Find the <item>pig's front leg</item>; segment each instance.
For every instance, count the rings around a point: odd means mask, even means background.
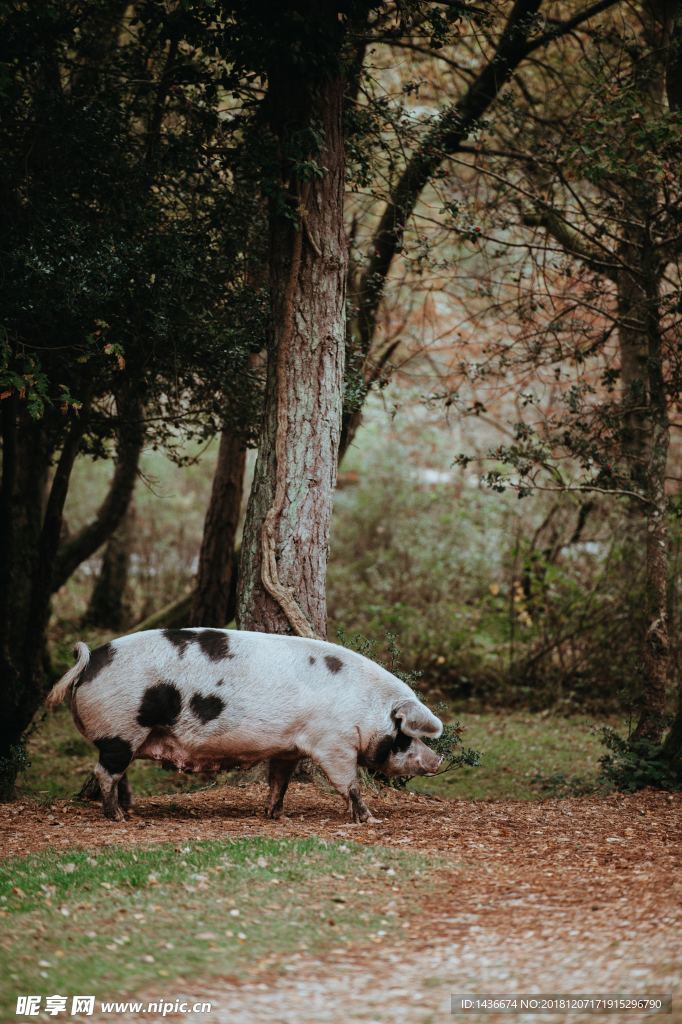
[[[118,799],[121,807],[124,811],[128,810],[132,807],[133,801],[132,789],[125,773],[118,782]]]
[[[347,805],[354,822],[359,823],[378,824],[381,820],[374,817],[362,798],[359,782],[358,783],[357,776],[355,780],[351,785],[348,792]]]
[[[380,821],[374,817],[362,798],[359,783],[357,777],[357,755],[355,750],[346,748],[341,748],[319,752],[315,752],[314,758],[325,773],[331,784],[345,799],[347,808],[354,822],[361,823],[375,824]]]

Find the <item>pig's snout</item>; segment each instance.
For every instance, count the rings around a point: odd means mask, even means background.
[[[435,775],[443,763],[445,757],[429,752],[431,756],[419,758],[423,773],[426,775]]]

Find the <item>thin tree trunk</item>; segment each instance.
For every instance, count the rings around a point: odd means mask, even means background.
[[[658,423],[655,431],[654,450],[652,454],[649,491],[652,502],[651,510],[647,518],[646,571],[646,590],[647,624],[644,645],[644,684],[640,714],[633,738],[645,738],[656,743],[661,742],[666,720],[667,704],[667,692],[670,670],[670,644],[668,618],[668,541],[667,510],[663,486],[668,445],[668,423]]]
[[[673,7],[667,51],[666,84],[666,93],[670,109],[679,112],[682,108],[682,5],[678,1]],[[670,730],[663,746],[664,757],[677,769],[678,777],[682,779],[682,679],[680,679],[677,694],[677,710]]]
[[[236,577],[234,553],[242,500],[246,459],[245,442],[231,429],[225,428],[222,432],[210,499],[205,519],[197,579],[189,621],[193,625],[224,627],[234,615]]]
[[[664,757],[676,770],[679,778],[682,779],[682,685],[678,693],[678,704],[677,711],[669,732],[663,745],[663,753]]]
[[[326,2],[290,5],[289,12],[307,20],[316,19],[323,39],[337,39],[337,52],[310,59],[310,66],[291,59],[292,53],[284,46],[268,76],[268,111],[271,132],[277,144],[281,171],[281,191],[271,201],[269,263],[272,322],[269,344],[265,419],[242,545],[238,618],[241,628],[324,636],[326,632],[326,574],[333,493],[336,479],[343,388],[347,243],[343,221],[344,167],[343,113],[344,82],[339,57],[341,41],[336,5]]]
[[[643,678],[639,700],[639,713],[634,738],[660,743],[664,730],[670,662],[670,649],[668,617],[668,532],[665,481],[669,441],[669,423],[663,371],[663,351],[659,332],[658,283],[647,271],[645,259],[648,249],[646,231],[642,229],[635,244],[626,246],[624,263],[637,258],[639,273],[622,272],[619,281],[619,330],[624,409],[623,451],[633,487],[647,496],[648,505],[632,504],[629,520],[625,562],[629,565],[628,550],[637,561],[643,545],[645,554],[644,589],[646,621],[642,647]]]
[[[668,616],[668,530],[665,482],[670,433],[664,370],[664,355],[661,334],[660,286],[665,264],[653,241],[653,227],[662,196],[636,182],[626,194],[627,214],[623,219],[623,238],[618,284],[621,367],[625,404],[625,450],[634,484],[646,494],[645,598],[646,628],[643,645],[643,674],[639,716],[633,738],[660,743],[663,735],[667,708],[667,690],[670,672],[670,646]],[[643,34],[648,53],[635,63],[633,77],[641,111],[655,123],[665,110],[666,71],[672,7],[664,0],[655,0],[642,6]]]
[[[94,585],[84,619],[87,624],[115,631],[119,631],[125,628],[129,620],[130,611],[126,599],[126,593],[136,513],[132,498],[122,521],[107,543],[104,553],[100,570]]]
[[[643,647],[643,664],[644,672],[640,711],[634,737],[660,744],[664,730],[667,707],[667,690],[670,673],[670,643],[668,617],[669,600],[668,589],[668,514],[665,490],[665,482],[670,433],[663,363],[663,348],[659,330],[659,310],[658,281],[650,279],[645,305],[642,310],[646,335],[646,353],[644,386],[645,410],[641,440],[636,439],[636,457],[638,461],[643,457],[642,476],[643,489],[649,500],[646,510],[645,582],[646,628]]]
[[[66,582],[78,566],[93,554],[111,535],[126,514],[136,482],[139,461],[143,446],[145,433],[142,404],[139,396],[130,385],[124,384],[117,400],[119,420],[117,461],[108,492],[93,520],[74,535],[60,545],[52,575],[51,586],[55,591]]]

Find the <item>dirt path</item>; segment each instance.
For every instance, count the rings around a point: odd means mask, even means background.
[[[383,822],[375,827],[351,826],[343,818],[339,799],[306,785],[294,785],[288,800],[289,819],[268,823],[257,814],[264,802],[264,787],[225,787],[182,797],[143,799],[131,820],[120,826],[101,821],[98,808],[61,802],[43,808],[27,803],[0,807],[0,848],[9,856],[47,847],[74,846],[97,847],[111,842],[137,844],[238,835],[315,836],[437,852],[445,859],[432,906],[415,908],[408,939],[401,922],[365,946],[345,949],[323,962],[296,954],[269,971],[242,984],[213,982],[187,997],[214,1001],[215,1014],[180,1019],[213,1024],[234,1020],[246,1024],[274,1021],[296,1024],[344,1020],[396,1022],[477,1019],[491,1022],[511,1016],[450,1017],[450,993],[554,992],[558,993],[675,991],[681,1007],[660,1021],[682,1021],[682,796],[646,792],[637,795],[543,801],[539,803],[444,801],[389,791],[369,801]],[[643,1019],[641,1014],[609,1015],[609,1021]],[[578,1021],[584,1016],[573,1014],[565,1020]]]
[[[476,925],[472,919],[467,937],[410,949],[368,950],[330,959],[323,965],[307,960],[290,962],[285,978],[264,979],[239,986],[232,984],[203,988],[189,997],[212,1000],[213,1013],[182,1017],[193,1024],[224,1024],[227,1020],[245,1024],[337,1024],[341,1021],[381,1022],[403,1024],[474,1020],[496,1024],[505,1021],[639,1021],[643,1020],[682,1021],[677,998],[675,1014],[648,1018],[643,1014],[586,1015],[579,1013],[551,1015],[468,1014],[453,1016],[450,1012],[450,996],[467,994],[540,993],[551,994],[680,992],[679,963],[677,969],[670,963],[672,932],[617,938],[604,933],[556,936],[551,927],[538,932],[520,928],[516,933]]]

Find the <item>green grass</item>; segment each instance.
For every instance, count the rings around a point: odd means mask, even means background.
[[[176,983],[215,974],[240,976],[290,952],[312,950],[318,953],[356,940],[380,942],[391,926],[406,919],[396,902],[428,894],[436,861],[418,855],[349,843],[328,843],[318,839],[288,840],[244,838],[235,840],[162,845],[147,849],[110,847],[101,851],[49,851],[0,864],[0,948],[6,968],[0,990],[0,1019],[13,1018],[17,994],[91,993],[102,999],[130,997],[163,978]]]
[[[479,768],[466,768],[431,779],[414,779],[408,788],[445,797],[472,799],[539,799],[548,795],[563,795],[588,790],[598,785],[598,758],[604,751],[596,734],[594,719],[584,716],[566,718],[519,712],[493,712],[462,714],[464,745],[478,750],[483,754]],[[77,732],[67,709],[48,714],[38,725],[27,744],[32,766],[19,777],[19,794],[44,802],[75,795],[96,761],[98,752]],[[164,771],[151,762],[139,761],[132,764],[129,775],[133,791],[140,795],[180,793],[212,785],[209,779]]]
[[[433,778],[414,779],[409,784],[410,789],[449,798],[537,800],[547,796],[566,795],[588,791],[598,787],[598,758],[605,752],[595,731],[595,719],[585,716],[555,717],[525,712],[498,711],[475,714],[464,713],[460,722],[466,727],[462,739],[464,744],[481,752],[481,765],[476,768],[464,768]]]

